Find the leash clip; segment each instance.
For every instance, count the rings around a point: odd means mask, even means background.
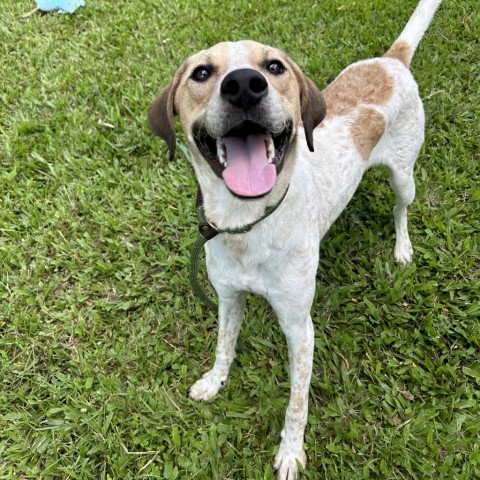
[[[201,236],[207,240],[209,240],[215,237],[219,232],[217,228],[205,219],[205,221],[199,223],[199,232]]]

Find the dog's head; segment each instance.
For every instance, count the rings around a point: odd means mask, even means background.
[[[254,198],[270,193],[289,155],[291,146],[296,138],[298,125],[303,124],[308,148],[313,152],[313,130],[325,117],[325,104],[322,96],[313,83],[285,53],[277,49],[251,41],[243,41],[234,43],[220,43],[187,59],[176,72],[170,84],[162,90],[149,112],[149,122],[154,132],[166,141],[172,158],[174,154],[176,139],[173,118],[177,113],[192,150],[194,167],[196,162],[207,163],[215,176],[222,179],[229,190],[236,196]]]

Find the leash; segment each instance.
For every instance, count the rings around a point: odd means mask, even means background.
[[[242,227],[231,229],[219,229],[213,223],[209,222],[205,215],[203,200],[200,188],[198,189],[196,205],[199,224],[199,234],[192,248],[190,263],[190,282],[194,293],[211,311],[218,312],[218,305],[208,297],[200,284],[198,277],[200,256],[204,246],[207,242],[219,234],[223,233],[234,234],[240,234],[250,232],[253,227],[273,213],[280,205],[286,196],[288,191],[288,186],[284,193],[277,203],[266,208],[262,217],[251,223]]]

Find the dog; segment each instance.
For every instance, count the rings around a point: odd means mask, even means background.
[[[382,57],[360,61],[349,66],[321,92],[284,51],[249,40],[221,43],[188,58],[176,72],[170,84],[162,90],[149,111],[148,119],[152,130],[166,142],[173,159],[176,142],[174,116],[178,115],[188,143],[191,161],[202,194],[204,211],[210,227],[217,233],[250,225],[248,233],[218,233],[205,244],[208,276],[217,293],[219,329],[214,366],[189,389],[189,396],[195,400],[211,400],[225,384],[233,358],[248,292],[266,298],[275,311],[288,345],[291,391],[279,448],[274,464],[278,480],[297,479],[298,462],[305,468],[306,455],[303,447],[314,346],[314,331],[310,313],[313,302],[320,241],[352,197],[365,171],[376,165],[386,165],[390,171],[390,183],[397,199],[393,210],[396,238],[393,258],[402,264],[410,263],[413,252],[407,225],[407,208],[416,196],[413,172],[415,160],[424,140],[424,112],[417,85],[409,69],[411,58],[442,0],[421,0],[400,36]]]

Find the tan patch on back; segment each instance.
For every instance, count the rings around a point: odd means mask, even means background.
[[[388,58],[392,58],[400,60],[408,69],[413,53],[409,43],[405,41],[401,40],[396,42],[392,46],[383,56]]]
[[[372,108],[362,107],[358,116],[352,126],[351,133],[355,146],[361,155],[363,160],[367,161],[369,158],[372,151],[379,141],[383,134],[386,128],[386,124],[384,116],[379,112]]]
[[[382,105],[386,104],[391,97],[393,92],[393,82],[392,78],[381,64],[377,62],[363,63],[353,66],[342,73],[325,89],[323,93],[327,108],[327,118],[333,116],[342,115],[346,115],[362,104],[371,104]]]

